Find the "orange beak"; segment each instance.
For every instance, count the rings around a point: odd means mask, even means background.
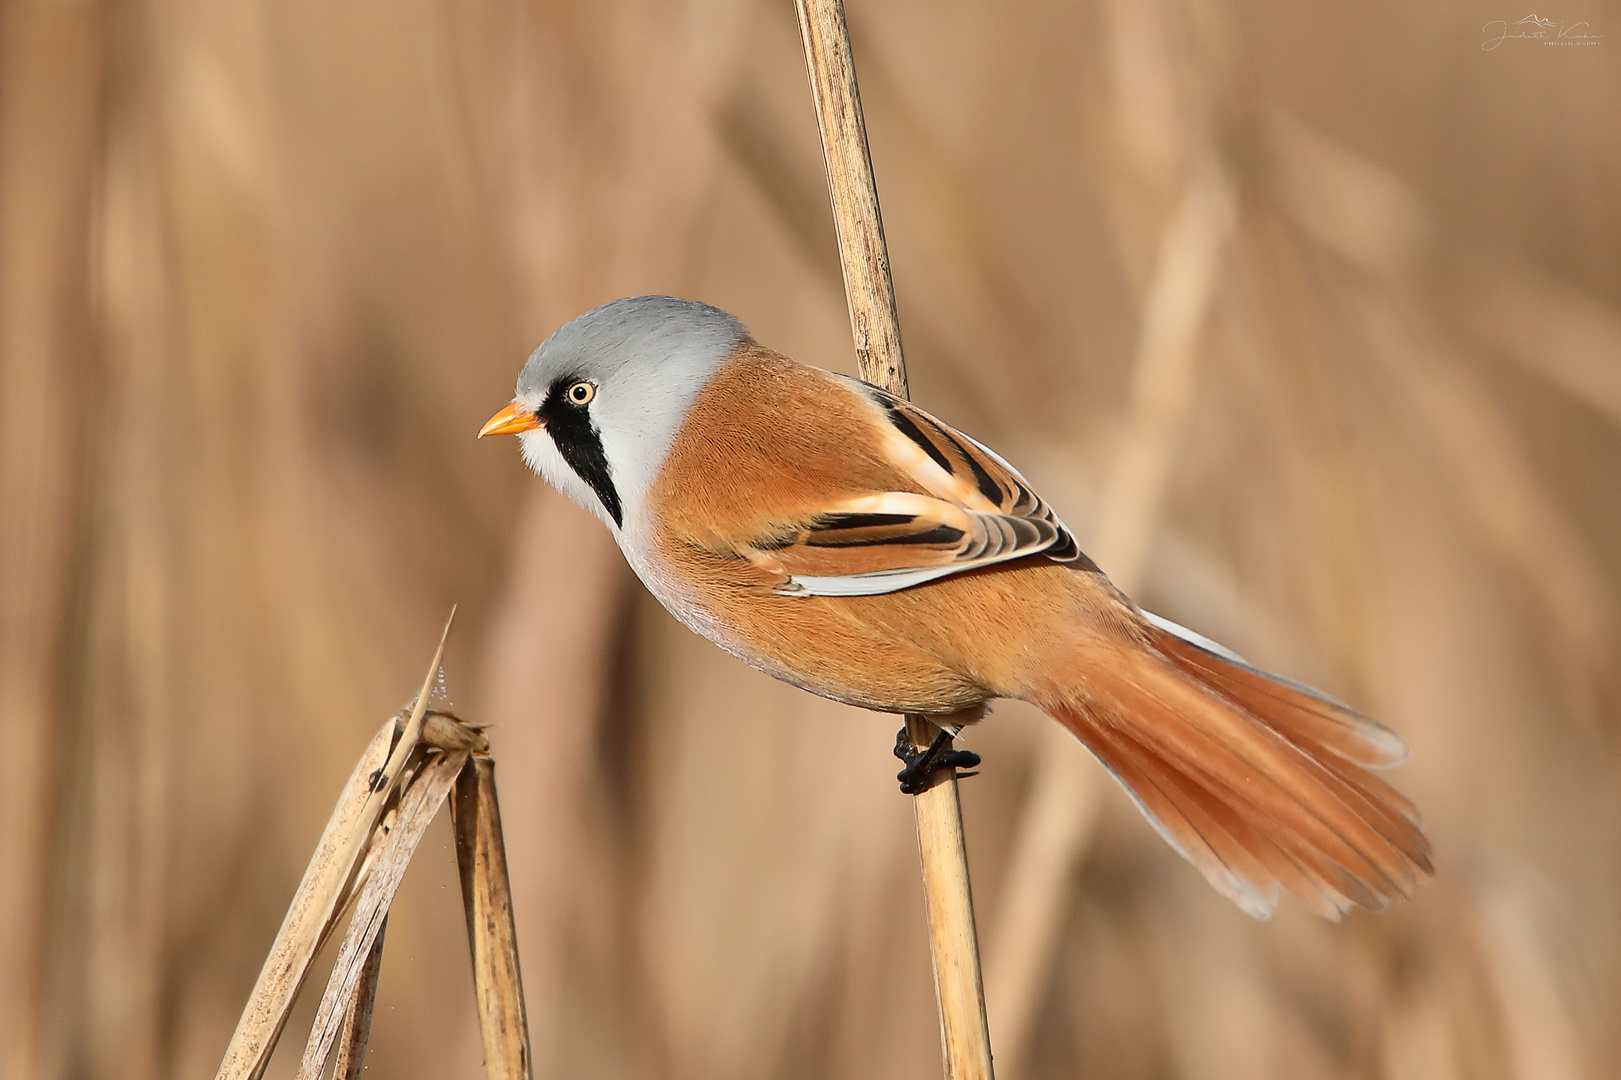
[[[517,401],[513,401],[489,420],[480,431],[478,437],[503,434],[517,434],[541,427],[542,423],[534,413],[522,409]]]

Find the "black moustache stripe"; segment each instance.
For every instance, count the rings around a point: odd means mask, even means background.
[[[621,499],[613,483],[598,429],[589,414],[589,407],[571,404],[566,397],[567,388],[581,380],[576,376],[568,376],[554,382],[538,414],[564,461],[595,492],[603,506],[618,527],[623,527]]]

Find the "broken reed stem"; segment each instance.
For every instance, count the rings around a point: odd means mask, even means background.
[[[344,790],[302,880],[220,1066],[216,1080],[255,1080],[262,1075],[312,960],[328,936],[355,884],[355,867],[386,803],[398,786],[406,762],[422,731],[429,696],[455,614],[453,608],[413,709],[398,740],[389,748],[398,724],[392,717],[372,740]]]
[[[458,777],[451,807],[456,840],[456,849],[474,973],[475,991],[488,1075],[493,1080],[531,1080],[532,1066],[526,1011],[517,952],[514,917],[492,758],[474,755]]]
[[[336,1046],[335,1080],[359,1080],[368,1039],[388,912],[406,870],[427,829],[454,787],[458,787],[459,820],[475,824],[478,858],[461,871],[482,1018],[486,996],[517,1000],[516,1023],[507,1023],[505,1038],[491,1040],[489,1024],[484,1024],[486,1057],[491,1077],[529,1080],[529,1050],[504,854],[487,740],[480,729],[449,714],[418,708],[395,717],[378,733],[351,777],[272,951],[261,979],[218,1074],[221,1080],[259,1076],[270,1058],[307,968],[353,897],[355,906],[300,1063],[297,1080],[319,1080]],[[421,736],[416,748],[398,766],[399,751],[389,754],[388,737],[398,732],[402,743],[414,729]],[[319,901],[342,878],[336,901],[318,934],[311,931]],[[379,792],[389,799],[378,818],[367,823],[365,808]],[[495,963],[484,960],[492,934],[502,945]],[[498,930],[474,932],[475,923],[500,924]],[[484,915],[493,910],[505,920]],[[439,655],[429,673],[438,671]]]
[[[842,0],[796,0],[811,87],[820,129],[858,365],[862,378],[904,398],[909,396],[891,276]],[[956,775],[944,771],[927,790],[913,798],[922,866],[933,964],[941,1022],[942,1049],[947,1080],[990,1080],[993,1073]],[[916,750],[926,748],[934,737],[934,726],[920,716],[907,717],[907,731]]]
[[[506,866],[488,742],[479,728],[449,714],[427,710],[428,695],[441,664],[449,621],[412,711],[391,718],[372,740],[348,780],[297,891],[217,1073],[217,1080],[254,1080],[263,1074],[313,959],[354,897],[355,909],[321,1003],[298,1073],[299,1080],[319,1080],[336,1042],[340,1047],[333,1080],[359,1080],[368,1039],[388,911],[411,858],[453,786],[458,786],[458,823],[466,823],[468,857],[461,874],[489,1072],[500,1080],[529,1080],[529,1049]]]
[[[311,962],[330,931],[337,903],[355,865],[352,853],[345,860],[352,834],[368,835],[373,822],[365,817],[374,777],[386,763],[397,722],[391,717],[372,739],[349,778],[300,883],[217,1073],[217,1080],[255,1080],[263,1073]]]

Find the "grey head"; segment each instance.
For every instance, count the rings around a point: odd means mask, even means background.
[[[619,532],[636,516],[695,397],[748,333],[735,317],[710,305],[665,296],[642,296],[616,300],[580,315],[560,328],[529,357],[517,381],[517,405],[534,414],[542,426],[520,435],[525,461],[555,487]]]

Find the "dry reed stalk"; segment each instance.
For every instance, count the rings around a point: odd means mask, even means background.
[[[385,764],[398,725],[391,717],[372,739],[346,783],[275,940],[217,1074],[217,1080],[245,1080],[262,1074],[313,957],[328,934],[338,896],[354,866],[341,860],[350,834],[371,827],[363,815],[371,793],[372,779]]]
[[[421,839],[449,793],[469,756],[465,751],[440,752],[434,759],[420,763],[420,772],[411,778],[396,812],[380,826],[384,836],[374,844],[374,855],[363,870],[365,880],[316,1016],[296,1080],[319,1080],[347,1015],[354,1010],[363,975],[394,896]]]
[[[963,826],[954,772],[943,770],[932,778],[930,788],[914,798],[917,835],[923,866],[925,905],[940,1016],[942,1052],[947,1080],[990,1080],[994,1076]],[[925,717],[910,715],[905,719],[909,738],[917,750],[927,747],[938,730]]]
[[[398,725],[393,717],[374,736],[347,782],[291,904],[218,1070],[216,1080],[254,1080],[263,1073],[312,961],[329,934],[357,880],[356,863],[387,802],[397,788],[406,763],[422,731],[429,694],[443,657],[444,647],[454,615],[453,610],[405,728],[389,750]]]
[[[896,284],[897,298],[905,297],[914,319],[907,332],[913,345],[942,360],[943,375],[955,381],[970,377],[983,356],[1034,358],[1050,352],[1039,339],[1042,321],[1016,283],[1014,271],[995,240],[995,229],[973,198],[959,168],[928,132],[921,116],[896,90],[884,95],[883,67],[868,61],[862,71],[874,99],[889,99],[890,155],[900,168],[886,176],[891,198],[898,189],[914,222],[913,243],[917,249],[910,286],[904,281]],[[830,245],[823,170],[812,170],[754,84],[741,84],[721,102],[716,113],[717,130],[728,153],[768,203],[810,270],[835,288],[842,279],[836,243]],[[976,381],[974,403],[990,417],[1008,423],[1040,402],[1034,379],[998,379],[985,386]]]
[[[908,389],[892,282],[842,0],[795,0],[821,136],[858,365],[862,378],[906,398]],[[968,867],[955,773],[945,770],[914,800],[946,1076],[952,1080],[991,1080],[993,1071]],[[933,725],[919,715],[906,717],[908,736],[918,751],[929,745],[935,733]]]
[[[474,755],[458,776],[452,806],[459,871],[463,894],[486,1067],[491,1080],[529,1080],[533,1073],[527,1017],[519,966],[511,891],[499,807],[496,796],[494,762],[489,756]]]
[[[309,867],[218,1074],[221,1079],[262,1075],[311,961],[353,897],[354,909],[301,1059],[297,1080],[320,1080],[336,1046],[335,1079],[358,1080],[366,1050],[389,909],[408,866],[434,817],[455,786],[459,861],[488,1068],[496,1080],[529,1080],[530,1054],[493,767],[482,730],[451,715],[426,709],[428,694],[441,663],[449,621],[413,710],[395,717],[374,738],[351,777]]]
[[[71,734],[81,691],[74,680],[75,610],[85,589],[74,573],[88,541],[90,516],[84,507],[91,417],[75,415],[74,401],[94,374],[92,278],[85,265],[91,246],[90,206],[101,168],[99,140],[106,106],[104,79],[108,15],[98,6],[6,5],[0,12],[0,506],[0,659],[0,741],[6,746],[6,777],[0,789],[0,1004],[0,1078],[50,1076],[63,1068],[70,1038],[60,1011],[53,1015],[49,981],[65,924],[51,886],[62,875],[64,802],[57,775],[66,763],[79,770]]]
[[[1179,209],[1165,227],[1145,304],[1141,337],[1134,364],[1131,418],[1107,484],[1096,540],[1088,548],[1122,590],[1137,589],[1148,544],[1158,521],[1175,454],[1191,403],[1199,336],[1213,295],[1220,254],[1235,224],[1233,193],[1218,166],[1210,160],[1189,178]],[[1020,1075],[1050,970],[1071,876],[1089,837],[1098,806],[1099,781],[1068,733],[1054,724],[1044,732],[1038,770],[1015,843],[992,947],[989,998],[998,1013],[1003,1075]]]
[[[889,262],[842,0],[795,0],[818,120],[857,361],[862,378],[906,398],[909,394]]]

